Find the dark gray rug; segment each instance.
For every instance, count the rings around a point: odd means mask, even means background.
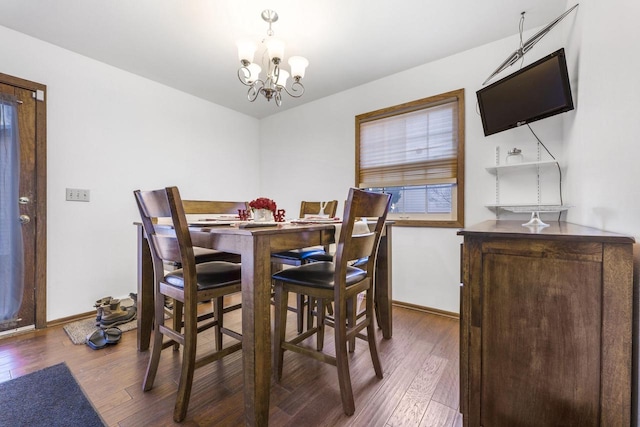
[[[56,427],[89,427],[105,425],[89,401],[66,365],[62,363],[41,370],[0,384],[0,426],[31,427],[39,426]]]

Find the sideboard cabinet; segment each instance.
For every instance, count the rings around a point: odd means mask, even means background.
[[[543,228],[522,226],[522,221],[497,221],[486,222],[458,231],[464,238],[462,256],[460,351],[461,410],[464,426],[484,427],[543,426],[630,426],[631,413],[633,238],[573,224],[557,222]]]

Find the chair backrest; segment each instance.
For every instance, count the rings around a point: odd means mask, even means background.
[[[182,201],[177,187],[169,187],[160,190],[148,191],[135,190],[134,193],[140,213],[145,233],[146,233],[153,261],[154,272],[157,278],[164,277],[163,261],[179,262],[183,267],[186,292],[187,283],[196,283],[195,261],[192,243]],[[153,219],[171,217],[172,228],[162,224],[157,224]]]
[[[184,208],[185,214],[230,214],[237,215],[239,210],[244,210],[248,209],[248,202],[222,201],[189,200],[183,200],[182,203]]]
[[[335,200],[330,201],[324,202],[302,201],[300,209],[300,218],[304,218],[306,214],[307,215],[316,215],[320,214],[324,207],[324,214],[332,218],[336,216],[338,202]]]
[[[351,187],[345,207],[343,222],[339,239],[336,247],[335,264],[335,283],[342,286],[336,286],[336,292],[345,286],[344,281],[348,261],[368,259],[366,266],[360,267],[366,270],[369,277],[373,274],[380,239],[389,209],[391,197],[389,194],[368,192]],[[375,221],[375,228],[368,233],[353,235],[354,223],[362,218],[368,221]]]

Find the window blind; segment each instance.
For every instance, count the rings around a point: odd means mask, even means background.
[[[360,187],[385,187],[413,185],[453,184],[457,183],[458,147],[458,105],[457,98],[453,97],[440,102],[436,105],[417,110],[360,123],[359,170],[358,182]]]

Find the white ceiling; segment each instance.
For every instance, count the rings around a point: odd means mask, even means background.
[[[257,118],[261,118],[401,71],[518,33],[519,13],[526,11],[525,30],[546,24],[565,11],[568,3],[558,0],[326,0],[312,2],[306,0],[0,0],[0,21],[1,25]],[[284,95],[281,108],[261,97],[251,104],[246,98],[246,88],[237,79],[238,62],[235,40],[247,36],[264,37],[268,26],[259,15],[266,8],[274,9],[281,19],[273,25],[275,35],[286,42],[285,59],[294,54],[305,56],[310,62],[304,81],[307,93],[297,100]]]

